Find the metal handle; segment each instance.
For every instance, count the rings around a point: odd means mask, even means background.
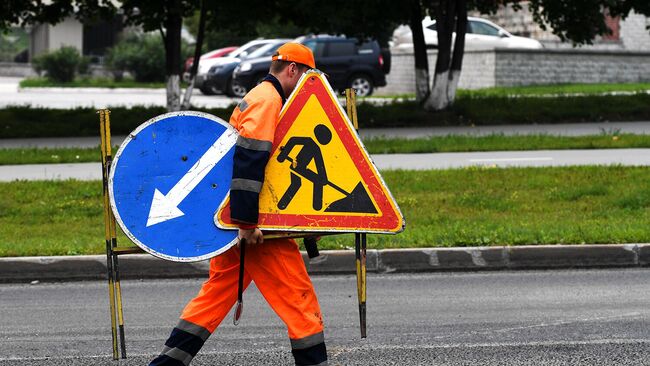
[[[243,293],[244,271],[245,255],[246,239],[241,238],[239,243],[240,249],[240,266],[239,270],[238,293],[238,298],[234,315],[233,322],[234,326],[238,325],[240,319],[243,311]]]

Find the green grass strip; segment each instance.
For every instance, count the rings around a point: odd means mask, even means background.
[[[597,243],[629,243],[650,242],[650,186],[650,167],[603,167],[519,168],[474,168],[454,170],[420,171],[385,171],[383,176],[402,209],[407,224],[405,232],[397,235],[368,235],[369,248],[399,248],[440,246],[451,247],[485,245],[566,244]],[[101,182],[54,181],[0,183],[0,256],[98,254],[104,251]],[[320,249],[353,248],[353,238],[350,234],[323,238]],[[121,233],[118,239],[123,246],[129,243]]]
[[[554,84],[500,87],[493,87],[477,89],[458,89],[457,98],[513,97],[527,96],[532,97],[566,96],[587,95],[604,95],[622,93],[637,93],[650,92],[650,83],[601,83],[587,84],[584,83],[580,84]],[[414,93],[404,93],[405,94],[371,96],[369,97],[360,97],[361,100],[372,98],[403,100],[416,98]]]
[[[483,88],[475,90],[463,89],[458,90],[458,97],[482,97],[525,96],[570,95],[574,94],[593,95],[621,92],[641,92],[650,90],[650,83],[595,83],[591,84],[579,83],[577,84],[558,84],[500,87]],[[22,88],[29,87],[72,87],[117,88],[165,88],[165,82],[144,83],[127,78],[117,82],[113,78],[97,77],[79,77],[71,82],[57,82],[44,77],[34,77],[21,80],[19,84]],[[403,94],[394,96],[388,96],[385,98],[412,98],[415,94]]]
[[[478,137],[453,135],[412,139],[400,138],[372,138],[364,139],[364,145],[371,154],[410,153],[457,152],[490,151],[550,150],[569,149],[601,149],[624,148],[650,148],[650,135],[618,134],[614,130],[601,135],[581,136],[570,137],[566,136],[538,135],[527,135],[509,136],[498,134]],[[0,165],[99,162],[100,158],[99,147],[95,148],[39,148],[0,149]]]
[[[561,84],[539,85],[520,86],[504,87],[493,87],[474,90],[461,89],[457,92],[459,97],[484,97],[525,96],[573,95],[577,94],[584,95],[595,95],[622,92],[629,93],[650,91],[650,83],[602,83],[586,84]]]
[[[101,162],[101,153],[99,147],[93,148],[28,148],[0,149],[0,165],[40,164],[74,163],[97,162]]]
[[[111,78],[97,78],[81,77],[69,82],[59,82],[51,80],[45,77],[25,78],[18,83],[21,88],[32,87],[60,87],[71,88],[80,87],[103,88],[156,88],[165,88],[166,84],[163,82],[137,82],[132,79],[124,79],[120,81],[116,81]]]
[[[636,148],[650,148],[650,135],[620,134],[615,131],[604,133],[600,135],[576,136],[530,135],[522,135],[508,136],[501,134],[494,134],[481,137],[460,135],[438,136],[433,136],[425,138],[410,139],[402,138],[372,138],[364,140],[364,144],[369,152],[373,154],[415,153],[454,152],[503,151],[546,150],[591,149]]]

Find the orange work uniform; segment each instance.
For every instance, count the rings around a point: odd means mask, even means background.
[[[287,326],[293,355],[297,365],[327,365],[327,354],[324,340],[322,316],[316,294],[295,241],[291,239],[266,240],[261,244],[246,247],[244,286],[248,286],[253,281],[272,308]],[[280,111],[285,100],[284,93],[278,80],[270,74],[262,82],[247,94],[233,112],[230,122],[240,133],[235,149],[230,197],[231,205],[231,218],[245,228],[253,228],[257,225],[259,196],[264,177],[264,170],[268,162]],[[204,283],[198,295],[187,304],[181,315],[179,323],[173,330],[162,352],[150,365],[188,365],[207,339],[213,333],[237,300],[237,284],[239,276],[239,249],[234,247],[211,260],[209,279]]]

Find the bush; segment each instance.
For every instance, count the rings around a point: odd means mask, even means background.
[[[165,51],[163,42],[158,34],[137,34],[133,33],[126,36],[112,48],[108,52],[106,60],[106,65],[111,69],[116,80],[120,81],[122,72],[127,71],[139,82],[164,82],[166,74],[165,65]],[[189,47],[183,42],[181,50],[181,61],[191,53]]]
[[[88,59],[81,56],[78,50],[71,46],[65,46],[57,50],[37,57],[33,61],[35,70],[40,74],[44,70],[48,78],[54,81],[61,82],[70,82],[74,80],[75,75],[78,71],[87,72],[88,68]]]
[[[107,66],[115,73],[121,71],[129,71],[137,82],[161,82],[165,80],[165,52],[163,43],[159,35],[135,34],[129,34],[109,50],[106,61]]]

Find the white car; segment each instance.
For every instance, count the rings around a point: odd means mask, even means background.
[[[530,38],[515,36],[511,34],[501,27],[485,19],[473,17],[468,17],[468,21],[467,30],[465,38],[465,49],[479,49],[512,48],[540,49],[544,46],[538,41]],[[427,16],[422,22],[424,37],[427,48],[437,48],[438,40],[436,21]],[[412,40],[412,32],[408,26],[400,26],[393,34],[393,47],[408,49],[413,47]],[[452,39],[455,39],[455,31],[452,35]]]
[[[257,39],[259,40],[254,40],[247,43],[238,48],[226,56],[209,59],[203,59],[199,61],[199,66],[197,72],[197,81],[199,84],[203,82],[208,72],[212,66],[221,65],[240,60],[247,57],[248,55],[264,45],[275,42],[273,39]]]

